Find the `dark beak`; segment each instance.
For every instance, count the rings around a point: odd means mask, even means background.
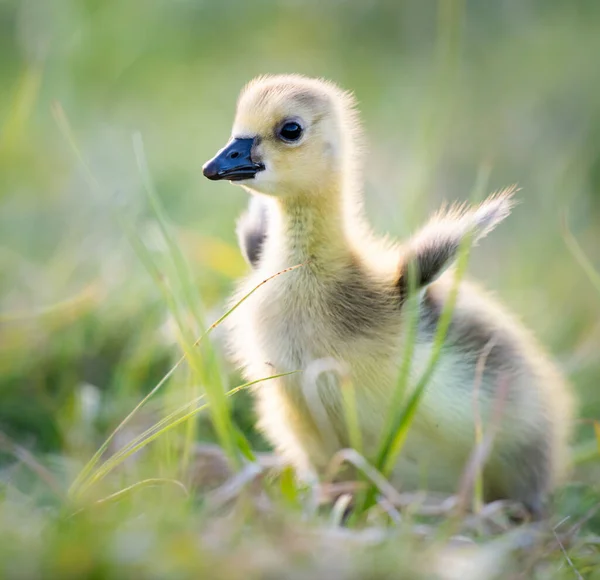
[[[253,162],[251,158],[252,149],[254,142],[254,138],[234,138],[209,161],[203,167],[203,173],[206,178],[213,180],[224,180],[236,181],[254,178],[257,172],[265,169],[263,164]]]

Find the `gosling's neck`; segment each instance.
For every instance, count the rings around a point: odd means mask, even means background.
[[[336,180],[320,191],[302,192],[276,198],[269,226],[266,251],[267,263],[276,263],[278,267],[283,268],[307,262],[307,270],[325,275],[333,275],[352,261],[352,245],[349,241],[353,231],[353,213],[348,211],[347,204],[354,202],[355,194],[345,187],[340,180]]]

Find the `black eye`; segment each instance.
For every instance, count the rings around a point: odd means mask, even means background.
[[[299,123],[291,121],[286,123],[279,129],[279,136],[282,140],[290,142],[297,141],[301,137],[303,130]]]

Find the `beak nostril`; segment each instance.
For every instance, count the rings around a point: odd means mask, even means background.
[[[256,174],[264,169],[262,164],[253,162],[251,156],[251,152],[254,142],[254,138],[232,138],[229,143],[218,152],[213,159],[204,164],[203,169],[204,176],[212,180],[219,180],[240,181],[254,178]]]

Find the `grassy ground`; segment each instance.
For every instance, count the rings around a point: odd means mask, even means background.
[[[193,2],[4,0],[0,5],[0,568],[3,577],[247,577],[433,578],[600,578],[599,460],[594,420],[600,418],[599,378],[600,244],[600,75],[594,55],[600,54],[600,11],[595,2],[511,1],[501,3],[427,2]],[[515,525],[508,516],[514,507],[496,504],[471,517],[443,498],[424,504],[419,496],[398,496],[379,483],[384,502],[342,527],[343,502],[331,505],[331,487],[299,488],[288,470],[281,470],[255,428],[250,398],[246,390],[223,396],[243,382],[222,355],[219,325],[195,343],[223,313],[222,302],[246,268],[234,243],[233,223],[246,201],[241,189],[205,182],[199,169],[227,137],[237,92],[255,73],[292,71],[328,77],[356,91],[367,131],[366,196],[368,214],[378,231],[405,237],[444,199],[467,199],[479,175],[488,174],[489,191],[518,181],[522,201],[508,221],[472,254],[468,273],[484,281],[536,332],[572,381],[581,401],[572,480],[557,495],[550,523]],[[125,424],[121,423],[151,391],[151,397]]]

